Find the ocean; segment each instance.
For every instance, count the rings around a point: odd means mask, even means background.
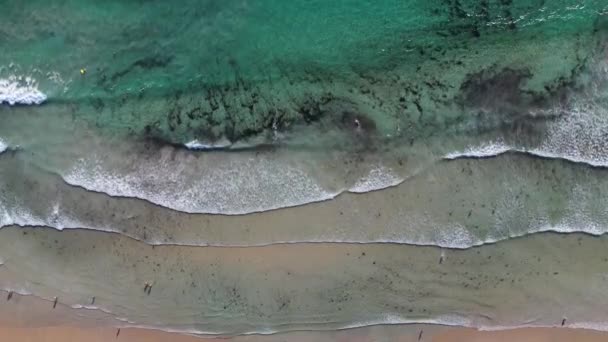
[[[608,178],[608,6],[602,1],[533,0],[289,1],[122,1],[31,1],[7,1],[0,13],[0,231],[0,289],[49,299],[79,310],[100,310],[116,318],[116,326],[141,326],[201,334],[262,334],[298,330],[323,330],[381,324],[426,323],[492,328],[532,325],[553,326],[567,315],[571,324],[605,328],[604,280]]]

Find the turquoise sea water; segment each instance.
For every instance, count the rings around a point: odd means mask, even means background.
[[[479,99],[463,98],[463,88],[476,74],[483,79],[504,78],[488,90],[491,97],[496,92],[517,92],[519,88],[531,94],[504,94],[499,108],[546,101],[586,66],[586,62],[597,49],[597,40],[604,34],[603,1],[588,1],[583,5],[576,1],[473,1],[428,1],[331,1],[260,1],[209,1],[181,2],[176,5],[153,1],[142,3],[136,1],[99,3],[90,1],[35,2],[12,2],[2,10],[2,75],[34,76],[50,104],[70,105],[75,117],[108,129],[184,143],[196,138],[212,141],[223,137],[236,141],[268,130],[289,131],[293,124],[306,123],[336,128],[342,120],[340,113],[328,113],[345,109],[370,119],[381,133],[394,135],[397,123],[408,137],[424,136],[472,120],[471,113],[454,107],[459,101],[476,106]]]
[[[541,175],[554,173],[555,158],[583,165],[559,164],[565,170],[607,166],[606,145],[606,8],[602,2],[534,1],[423,1],[397,2],[286,2],[206,1],[168,5],[163,2],[110,2],[105,4],[83,1],[40,3],[11,1],[3,10],[0,68],[2,98],[0,134],[4,163],[3,225],[20,224],[126,231],[126,226],[109,217],[110,209],[92,219],[86,204],[98,195],[77,188],[109,195],[111,209],[119,198],[141,199],[170,209],[159,211],[176,221],[180,213],[245,214],[329,200],[347,192],[362,193],[402,184],[400,190],[424,184],[429,174],[444,173],[438,193],[459,191],[458,184],[469,189],[469,198],[483,196],[484,189],[472,191],[468,174],[457,175],[459,157],[489,157],[509,151],[544,158],[529,177],[563,189],[585,186],[575,175],[547,181]],[[601,211],[573,211],[589,223],[572,227],[570,214],[557,216],[542,201],[525,204],[535,224],[519,222],[504,232],[501,223],[521,216],[517,211],[478,217],[480,224],[471,225],[449,218],[440,224],[435,221],[440,212],[454,212],[453,204],[437,204],[426,234],[406,233],[401,205],[386,213],[393,219],[368,236],[364,224],[338,229],[339,234],[321,233],[311,225],[295,234],[278,225],[274,234],[237,238],[242,231],[238,224],[232,233],[202,235],[198,225],[175,241],[161,233],[141,235],[139,228],[129,234],[145,241],[190,244],[239,245],[305,241],[391,241],[463,247],[541,230],[603,232]],[[58,198],[53,190],[39,192],[45,201],[30,200],[24,186],[33,179],[63,187],[70,196]],[[471,163],[482,172],[478,182],[500,176],[500,168],[478,159]],[[489,199],[496,202],[515,186],[507,179]],[[445,235],[456,222],[461,239],[447,241]],[[558,203],[572,203],[570,193],[557,191]],[[516,169],[528,169],[529,158],[521,158]],[[599,181],[604,172],[589,169]],[[596,203],[592,194],[583,203]],[[327,222],[315,225],[329,229]]]
[[[605,5],[600,1],[587,1],[583,4],[576,1],[488,1],[472,2],[447,0],[415,1],[293,1],[182,1],[176,5],[160,1],[111,1],[103,4],[93,1],[10,2],[3,7],[3,66],[13,62],[26,71],[57,72],[65,79],[79,83],[64,93],[59,89],[45,89],[59,99],[79,99],[92,96],[113,97],[149,89],[165,95],[223,85],[233,86],[235,81],[251,83],[284,77],[298,79],[314,73],[341,74],[390,70],[405,62],[418,63],[428,58],[419,49],[429,54],[434,50],[450,52],[458,46],[512,42],[518,40],[549,39],[583,32],[592,28]],[[87,68],[88,78],[78,78],[80,68]]]
[[[33,247],[38,241],[16,234],[21,227],[38,227],[41,241],[89,242],[92,235],[103,245],[172,245],[169,259],[209,245],[250,248],[285,243],[326,243],[330,250],[350,249],[352,244],[392,243],[406,246],[371,245],[391,266],[399,252],[425,251],[425,266],[446,248],[459,249],[467,263],[459,272],[470,272],[479,262],[472,247],[501,241],[521,254],[547,250],[552,268],[562,257],[548,241],[561,241],[553,235],[530,235],[546,231],[587,233],[585,243],[602,246],[608,226],[604,192],[608,157],[608,8],[604,1],[529,0],[293,1],[74,1],[5,1],[0,16],[0,221],[7,237],[27,247],[33,257],[24,275],[0,279],[0,286],[49,297],[59,286],[51,271],[41,273],[35,257],[53,259],[52,271],[59,270],[67,255]],[[69,277],[80,296],[97,290],[107,298],[104,308],[132,322],[176,329],[228,333],[345,327],[363,322],[390,323],[387,314],[399,322],[420,321],[446,322],[473,325],[521,324],[507,307],[489,300],[467,308],[447,293],[456,286],[437,287],[438,300],[426,302],[430,293],[407,293],[428,311],[409,316],[406,303],[390,312],[382,307],[401,291],[380,280],[390,291],[368,302],[362,299],[340,313],[323,301],[324,317],[314,317],[314,310],[293,304],[290,317],[263,310],[266,320],[229,311],[221,323],[208,318],[217,312],[193,313],[197,306],[176,306],[176,315],[146,316],[140,297],[127,310],[116,303],[127,300],[98,282],[99,276],[75,271]],[[366,296],[373,288],[375,270],[348,264],[354,274],[337,275],[314,296],[321,304],[327,292],[338,291],[343,282],[365,279],[366,288],[356,288],[356,295]],[[245,287],[243,280],[233,275],[243,268],[214,265],[227,274],[217,287]],[[118,252],[114,250],[104,267],[124,271],[116,260],[139,260],[144,254]],[[523,265],[514,279],[529,279],[533,297],[540,283],[527,277],[538,270],[514,256]],[[568,295],[564,303],[575,302],[578,285],[573,276],[559,293]],[[188,297],[176,301],[212,302],[219,307],[230,296]],[[446,275],[438,273],[411,278],[413,283],[428,286]],[[20,260],[22,250],[9,248],[0,249],[0,260]],[[294,301],[315,302],[294,284]],[[173,298],[178,298],[168,272],[162,282]],[[369,315],[357,316],[352,313],[373,302]],[[272,289],[260,278],[253,289]],[[311,284],[325,276],[321,270],[311,275]],[[80,297],[70,297],[70,305],[84,305]],[[398,270],[405,275],[420,265]],[[76,270],[87,263],[75,258]],[[53,230],[79,229],[76,234]],[[335,324],[321,324],[329,316]],[[485,252],[493,246],[475,247]],[[577,240],[568,234],[568,245]]]
[[[3,106],[0,139],[44,170],[58,174],[70,184],[116,196],[141,198],[166,207],[191,213],[242,214],[330,199],[345,191],[363,192],[397,184],[445,157],[492,155],[510,150],[596,165],[605,165],[605,88],[605,5],[601,2],[489,1],[469,4],[461,1],[363,2],[357,4],[314,2],[206,2],[168,5],[161,2],[114,2],[106,4],[83,2],[57,2],[44,7],[36,2],[12,3],[3,12],[3,54],[0,59],[4,102],[43,102],[38,106]],[[183,151],[187,148],[238,151],[227,155]]]

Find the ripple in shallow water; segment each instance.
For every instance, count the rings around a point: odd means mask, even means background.
[[[608,181],[602,168],[591,168],[583,164],[510,153],[487,159],[460,159],[438,162],[396,186],[366,193],[344,193],[328,201],[246,215],[226,215],[190,214],[168,209],[136,198],[115,197],[66,184],[60,177],[35,167],[19,158],[25,154],[16,153],[0,157],[0,188],[2,195],[3,224],[38,225],[62,228],[84,228],[117,232],[151,244],[163,244],[231,246],[254,246],[282,243],[311,242],[386,242],[462,248],[498,241],[541,231],[584,232],[600,235],[607,231],[608,215],[606,197],[601,195],[608,189]]]
[[[90,305],[92,296],[96,297],[95,305],[133,325],[152,326],[174,330],[229,334],[278,332],[304,329],[321,330],[385,323],[428,322],[490,328],[533,324],[547,326],[558,325],[565,315],[571,325],[588,322],[607,323],[598,319],[608,303],[605,294],[607,287],[603,274],[608,259],[606,254],[607,238],[582,235],[541,234],[466,250],[443,250],[439,248],[389,244],[307,244],[250,248],[192,248],[176,246],[152,247],[118,235],[81,230],[57,231],[51,229],[10,227],[0,230],[0,257],[7,260],[0,274],[0,288],[24,291],[46,298],[58,297],[61,304],[75,307]],[[145,282],[154,284],[149,294],[142,290]]]

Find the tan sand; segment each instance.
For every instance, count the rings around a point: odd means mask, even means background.
[[[116,337],[116,329],[104,328],[87,328],[89,329],[61,326],[63,327],[30,328],[6,327],[0,327],[0,340],[4,341],[25,342],[101,342],[110,341],[149,342],[171,341],[178,342],[200,341],[199,338],[182,335],[139,329],[122,329],[118,337]]]
[[[160,342],[164,341],[179,342],[216,341],[254,342],[273,341],[318,341],[355,342],[390,341],[403,342],[418,341],[418,333],[404,332],[398,335],[390,334],[386,336],[380,332],[384,327],[376,327],[373,332],[368,328],[337,332],[321,333],[309,333],[301,332],[289,334],[265,336],[246,336],[229,339],[215,338],[205,338],[141,329],[121,329],[120,334],[116,336],[117,330],[109,328],[82,328],[66,326],[39,328],[7,327],[7,325],[0,328],[0,340],[5,341],[34,342],[104,342],[109,341],[132,342]],[[481,332],[473,329],[459,328],[450,328],[436,334],[423,334],[420,341],[446,342],[567,342],[575,341],[580,342],[602,342],[608,340],[608,333],[581,329],[535,328],[529,328],[489,332]],[[389,327],[393,330],[400,329],[395,327]]]
[[[2,289],[29,292],[50,300],[43,310],[51,311],[53,297],[59,298],[58,307],[88,305],[94,295],[98,306],[132,322],[131,326],[161,326],[206,332],[241,333],[255,331],[259,326],[268,331],[316,330],[341,328],[354,323],[363,324],[435,319],[460,325],[483,326],[498,324],[518,326],[528,321],[549,326],[559,325],[564,317],[568,318],[566,325],[594,321],[605,316],[607,307],[605,270],[608,262],[608,238],[574,234],[540,234],[468,250],[443,250],[438,248],[387,244],[313,244],[279,245],[251,248],[208,248],[172,246],[152,247],[120,235],[80,230],[59,231],[39,228],[5,228],[0,231],[0,255],[5,263],[0,269],[0,285]],[[145,282],[154,282],[154,288],[149,295],[143,291]],[[92,310],[78,309],[82,316],[92,314]],[[124,327],[130,325],[122,321],[113,324]],[[0,308],[14,305],[12,299]]]
[[[454,329],[439,334],[430,341],[436,342],[571,342],[575,341],[579,342],[608,341],[608,333],[596,331],[579,329],[541,328],[526,328],[522,329],[488,332],[489,331],[482,332],[471,329]]]
[[[253,335],[230,338],[199,337],[153,330],[122,327],[117,337],[118,329],[112,325],[118,324],[113,318],[98,311],[72,309],[61,304],[52,310],[52,303],[32,296],[22,296],[15,293],[9,302],[0,300],[0,341],[15,342],[93,342],[109,341],[130,342],[159,342],[163,341],[180,342],[215,341],[256,342],[308,342],[312,341],[331,342],[414,342],[422,341],[445,342],[560,342],[578,341],[583,342],[608,341],[608,333],[581,329],[557,328],[528,328],[498,331],[478,331],[474,329],[420,324],[396,325],[381,325],[333,331],[297,332],[269,335]]]

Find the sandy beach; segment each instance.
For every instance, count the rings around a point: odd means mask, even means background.
[[[245,0],[123,1],[70,0],[24,1],[3,1],[0,20],[0,342],[190,342],[203,341],[266,342],[608,342],[608,27],[608,0],[413,0],[407,1]]]
[[[30,304],[18,314],[8,314],[28,326],[78,325],[94,316],[93,327],[102,323],[112,327],[160,327],[184,332],[215,333],[230,335],[308,330],[331,330],[363,325],[409,323],[427,323],[472,326],[518,326],[525,325],[558,326],[566,316],[566,327],[596,321],[598,317],[605,317],[606,307],[604,270],[608,259],[605,254],[608,239],[576,234],[539,234],[467,250],[442,250],[438,248],[389,244],[304,244],[241,248],[162,246],[150,246],[120,235],[80,230],[59,231],[40,228],[5,228],[0,231],[0,255],[4,262],[0,270],[0,283],[5,291],[14,291],[13,297],[2,306],[8,309],[18,306],[16,293],[33,293],[38,298],[45,298],[39,310]],[[72,318],[60,321],[59,307],[74,311]],[[145,283],[154,283],[150,294],[143,290]],[[59,299],[56,308],[52,309],[54,297]],[[585,279],[584,294],[579,280]],[[562,254],[563,249],[571,251],[570,256]]]
[[[371,331],[364,329],[327,333],[298,333],[264,336],[247,336],[235,338],[206,338],[139,329],[122,329],[117,337],[117,329],[105,328],[82,328],[66,326],[39,328],[29,328],[2,326],[0,330],[0,339],[4,341],[39,342],[102,342],[115,340],[125,342],[161,342],[165,341],[178,342],[228,341],[241,342],[315,341],[358,342],[392,341],[403,342],[431,341],[436,342],[505,342],[509,341],[526,342],[598,342],[608,340],[608,333],[582,329],[542,328],[528,328],[491,332],[462,328],[445,328],[438,332],[429,332],[418,339],[419,334],[407,332],[399,333],[400,328],[392,326],[389,333],[382,333],[382,327],[377,327]]]
[[[92,310],[83,317],[79,311],[61,305],[52,310],[49,302],[30,296],[15,295],[9,303],[2,301],[0,308],[0,341],[15,342],[102,342],[110,341],[129,342],[195,342],[218,341],[251,342],[308,342],[312,341],[329,342],[417,342],[421,341],[446,342],[566,342],[574,341],[581,342],[599,342],[608,340],[608,333],[593,330],[562,328],[527,328],[497,331],[479,331],[475,329],[421,324],[397,325],[380,325],[333,331],[319,331],[297,332],[269,335],[252,335],[233,337],[202,337],[147,329],[131,328],[118,328],[110,326],[112,319]]]

